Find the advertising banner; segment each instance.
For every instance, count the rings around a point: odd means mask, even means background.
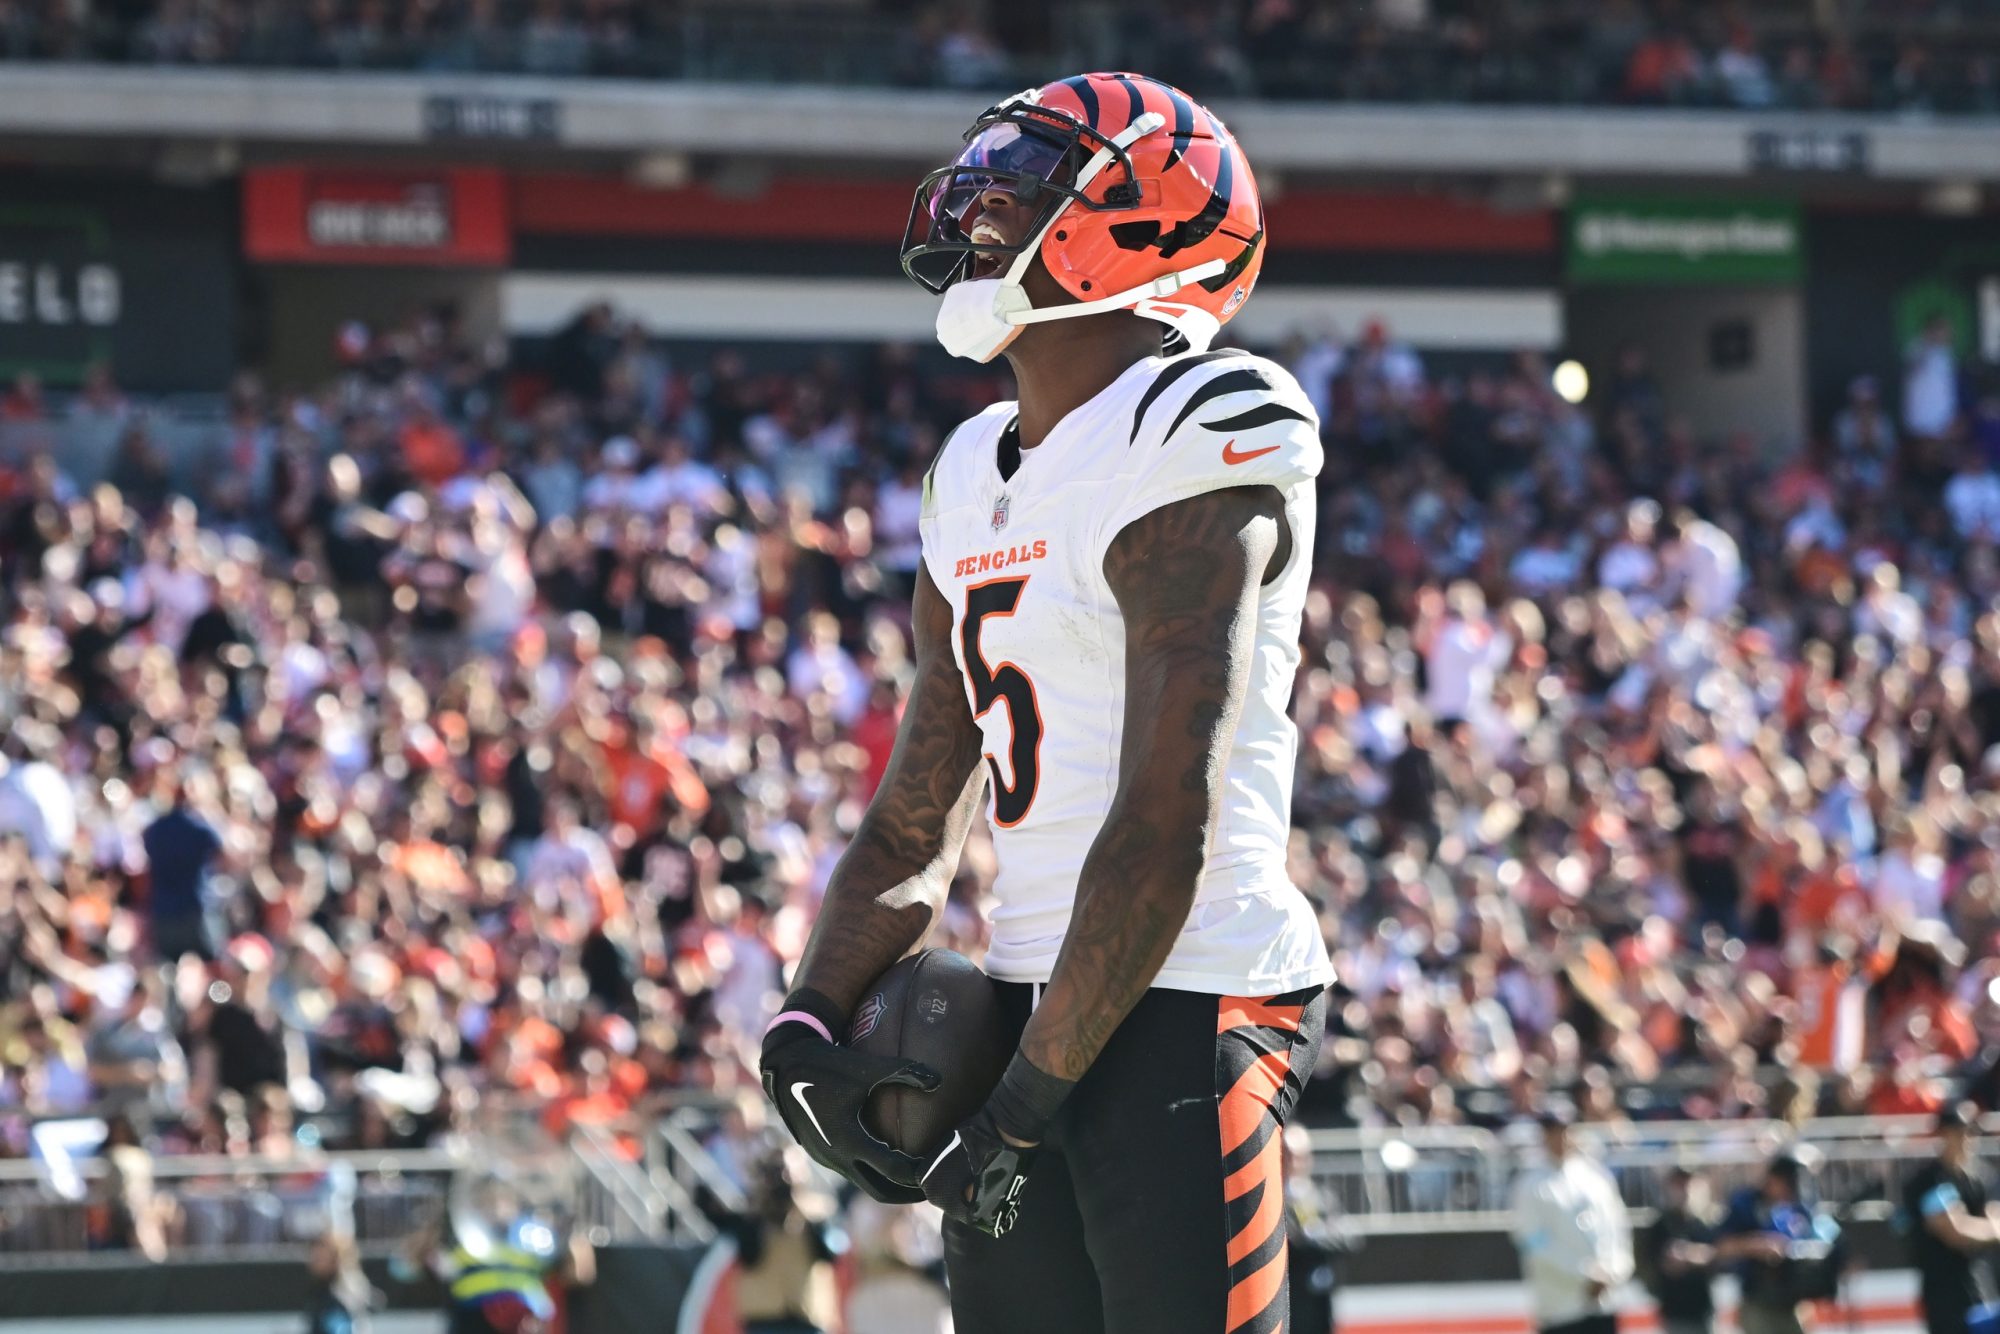
[[[410,174],[276,166],[247,170],[244,181],[244,250],[249,259],[263,262],[476,267],[505,266],[512,250],[505,179],[498,170],[473,168]]]
[[[1801,216],[1797,205],[1789,202],[1632,196],[1585,196],[1572,206],[1568,226],[1567,275],[1571,283],[1616,284],[1685,283],[1718,284],[1791,284],[1801,279],[1804,262]]]

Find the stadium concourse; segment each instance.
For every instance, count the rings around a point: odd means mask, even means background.
[[[246,374],[210,465],[183,495],[148,442],[149,413],[104,375],[60,406],[24,377],[2,398],[0,715],[0,1152],[25,1154],[32,1120],[109,1108],[159,1154],[428,1143],[487,1101],[519,1096],[553,1132],[588,1123],[634,1139],[645,1117],[691,1089],[739,1101],[715,1148],[735,1171],[759,1119],[753,1054],[831,866],[887,759],[904,678],[920,477],[944,426],[1006,385],[998,373],[940,392],[902,348],[771,373],[730,352],[678,362],[637,336],[592,337],[521,366],[458,341],[448,311],[348,335],[349,369],[311,395],[272,397]],[[2000,400],[1915,356],[1908,381],[1863,382],[1820,439],[1776,458],[1743,439],[1693,440],[1635,352],[1582,410],[1555,396],[1539,360],[1442,378],[1383,330],[1284,351],[1324,413],[1329,456],[1303,674],[1294,874],[1318,908],[1343,981],[1305,1115],[1312,1124],[1507,1124],[1553,1093],[1593,1120],[1926,1112],[1956,1089],[2000,1103]],[[121,423],[124,443],[105,483],[79,488],[49,448],[90,418]],[[977,953],[990,856],[974,839],[938,940]]]

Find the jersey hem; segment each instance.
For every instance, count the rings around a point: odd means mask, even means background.
[[[1331,986],[1337,975],[1329,959],[1314,967],[1245,979],[1241,975],[1164,968],[1148,988],[1221,996],[1263,996],[1283,994],[1315,986]],[[1011,975],[995,972],[988,973],[997,982],[1045,984],[1051,980],[1052,970],[1032,970],[1024,975]]]

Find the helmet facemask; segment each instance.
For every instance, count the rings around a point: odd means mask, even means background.
[[[952,354],[985,363],[1005,349],[1024,325],[1125,310],[1166,323],[1198,350],[1205,350],[1220,322],[1207,312],[1171,299],[1188,284],[1214,278],[1229,266],[1215,257],[1100,295],[1044,306],[1033,305],[1022,281],[1034,257],[1044,249],[1060,220],[1074,207],[1094,214],[1142,211],[1145,193],[1127,149],[1168,123],[1159,111],[1142,111],[1111,136],[1061,109],[1040,106],[1033,91],[1009,100],[980,117],[966,136],[966,147],[952,164],[928,175],[918,189],[901,256],[905,271],[924,288],[945,297],[938,314],[938,339]],[[986,194],[998,186],[1037,211],[1019,240],[1011,244],[974,239]],[[1090,292],[1092,281],[1081,279],[1082,290]]]
[[[936,295],[972,274],[979,258],[994,258],[1002,267],[985,275],[1017,282],[1056,217],[1072,204],[1096,212],[1137,209],[1141,196],[1127,148],[1068,115],[1016,98],[987,111],[966,134],[965,147],[952,164],[929,173],[918,187],[902,245],[902,267],[911,278]],[[1037,205],[1037,213],[1017,244],[1004,245],[970,239],[985,194],[998,186],[1012,194],[1018,205]],[[1110,175],[1111,183],[1091,197],[1090,188],[1099,175]]]

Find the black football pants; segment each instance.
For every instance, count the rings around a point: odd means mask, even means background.
[[[1325,1010],[1324,990],[1251,998],[1154,989],[1142,998],[1067,1100],[1022,1189],[1018,1223],[1000,1239],[948,1221],[944,1236],[954,1324],[958,1334],[1282,1334],[1288,1322],[1280,1133],[1318,1054]],[[1025,1025],[1035,997],[1031,984],[996,983],[1015,1025]]]

